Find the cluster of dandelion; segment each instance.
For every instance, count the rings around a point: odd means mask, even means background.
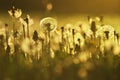
[[[90,18],[88,15],[88,22],[78,22],[78,24],[77,25],[67,24],[64,26],[63,26],[60,28],[57,27],[57,20],[53,18],[49,17],[45,18],[40,21],[40,32],[37,32],[37,30],[34,31],[33,35],[30,35],[30,31],[29,28],[33,23],[33,18],[32,20],[28,14],[26,18],[23,18],[21,17],[22,13],[21,9],[16,9],[14,6],[12,9],[8,11],[13,20],[13,30],[12,34],[7,30],[8,24],[5,24],[5,31],[2,35],[1,33],[1,45],[3,45],[4,50],[5,54],[16,54],[16,52],[21,50],[24,52],[26,56],[33,56],[38,59],[44,54],[48,54],[49,55],[53,58],[55,57],[57,51],[59,51],[63,52],[67,54],[71,54],[72,56],[84,53],[86,54],[87,53],[88,58],[84,58],[85,60],[93,56],[93,55],[97,55],[98,58],[100,54],[101,55],[105,56],[106,51],[112,50],[114,55],[119,55],[120,51],[119,40],[119,35],[114,29],[111,25],[107,25],[103,24],[103,17]],[[17,30],[15,29],[16,25],[15,24],[15,20],[21,21],[20,22],[23,28],[22,30]],[[100,22],[99,23],[99,24],[96,23]],[[80,59],[82,62],[81,58]]]
[[[33,35],[31,35],[29,26],[30,27],[34,22],[32,18],[28,15],[24,18],[21,17],[22,13],[22,10],[20,9],[16,9],[14,6],[12,9],[8,11],[8,12],[12,18],[13,22],[13,32],[10,32],[6,29],[8,28],[8,24],[5,24],[5,29],[3,33],[1,33],[0,38],[0,45],[4,46],[2,51],[6,54],[9,55],[13,55],[19,52],[24,52],[25,56],[30,58],[30,59],[34,57],[37,61],[38,60],[45,55],[43,54],[47,54],[53,58],[54,58],[58,51],[62,53],[74,56],[78,55],[76,57],[80,59],[78,60],[83,62],[86,61],[90,58],[94,57],[98,58],[101,56],[105,56],[106,54],[106,52],[112,51],[114,55],[120,55],[119,35],[111,25],[109,25],[103,24],[103,17],[98,17],[92,18],[88,16],[88,22],[81,22],[83,21],[77,22],[79,23],[75,25],[69,24],[65,24],[67,25],[60,27],[62,28],[57,27],[57,20],[51,17],[43,18],[40,22],[40,32],[37,32],[37,30],[33,31]],[[22,30],[21,31],[14,28],[16,27],[15,22],[15,21],[19,21],[20,22],[22,26]]]
[[[2,75],[6,77],[7,76],[7,78],[2,78],[4,80],[18,79],[19,78],[26,79],[30,79],[34,76],[37,80],[39,79],[48,80],[52,79],[53,80],[57,80],[65,78],[71,80],[76,80],[80,79],[87,80],[94,80],[98,79],[98,76],[93,76],[97,73],[99,73],[99,68],[102,69],[104,74],[104,70],[110,75],[109,77],[114,80],[117,79],[119,80],[119,74],[113,73],[119,71],[120,63],[120,49],[119,34],[115,31],[114,27],[110,25],[106,25],[103,21],[103,17],[98,17],[92,18],[88,15],[88,22],[84,22],[80,21],[76,24],[74,25],[70,23],[71,24],[66,24],[61,27],[58,27],[57,21],[55,18],[49,17],[43,18],[38,25],[40,25],[39,30],[35,30],[30,32],[30,27],[34,22],[28,14],[25,18],[20,17],[22,16],[22,10],[20,9],[16,9],[14,6],[12,9],[8,11],[8,12],[12,18],[12,30],[9,30],[9,24],[4,24],[0,21],[0,27],[3,26],[0,30],[0,64],[6,65],[4,67],[0,66],[0,69],[4,69],[0,72],[1,77],[0,78],[1,79]],[[22,28],[20,30],[17,25],[16,27],[17,21],[21,23],[20,24]],[[100,79],[103,79],[104,76],[100,76]],[[15,74],[20,74],[19,76],[15,76]],[[4,72],[8,71],[7,75]],[[38,70],[38,72],[37,72],[33,70]],[[43,76],[39,75],[37,74],[42,74]],[[32,73],[32,76],[28,76],[31,75]],[[67,75],[69,74],[70,76]]]

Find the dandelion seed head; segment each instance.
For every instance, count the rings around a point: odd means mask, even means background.
[[[56,19],[55,19],[51,17],[46,17],[48,18],[43,18],[40,22],[40,27],[44,30],[50,31],[48,30],[53,31],[57,28],[57,23]],[[51,24],[49,26],[45,26],[48,24]]]
[[[103,27],[103,31],[109,31],[109,38],[112,39],[114,38],[114,31],[115,31],[113,27],[110,25],[106,25],[104,26]]]

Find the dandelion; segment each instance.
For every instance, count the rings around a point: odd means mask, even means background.
[[[49,54],[50,52],[50,32],[53,32],[57,27],[57,23],[56,19],[50,17],[46,17],[48,18],[45,18],[40,21],[40,26],[46,33],[47,34],[48,33],[47,37],[48,35],[49,38],[49,46],[48,44],[49,48]],[[46,37],[46,39],[47,39],[47,38]]]
[[[33,38],[32,39],[36,42],[38,39],[38,34],[36,30],[35,29],[33,36]]]
[[[72,29],[72,33],[73,39],[73,46],[75,46],[75,39],[74,41],[75,37],[74,39],[75,35],[75,31],[76,30]]]
[[[20,9],[16,9],[13,5],[13,8],[9,10],[8,11],[9,15],[12,17],[13,25],[13,35],[14,35],[15,31],[15,19],[19,18],[22,14],[22,10]],[[14,41],[15,43],[15,38]],[[13,37],[14,37],[14,36],[13,36]]]
[[[27,37],[29,38],[30,37],[29,32],[29,25],[30,27],[33,23],[33,20],[31,19],[29,15],[27,15],[27,17],[23,20],[26,22],[27,26]]]
[[[84,22],[77,22],[77,24],[75,28],[76,31],[77,29],[77,32],[80,32],[84,38],[87,37],[89,37],[90,38],[93,33],[90,28],[89,24],[88,24]]]
[[[114,28],[110,25],[105,25],[102,27],[103,31],[108,33],[109,32],[108,36],[110,39],[114,39]]]
[[[89,16],[87,16],[87,17],[87,18],[89,22],[91,17]]]
[[[57,23],[56,19],[55,19],[51,17],[49,17],[42,19],[40,22],[40,27],[46,31],[50,31],[53,32],[57,27]]]
[[[8,24],[5,24],[5,28],[6,40],[6,45],[8,45]]]
[[[9,45],[7,45],[6,52],[7,55],[9,55],[11,51],[11,49]]]
[[[77,44],[81,46],[81,48],[84,44],[84,39],[82,35],[78,32],[75,34],[75,44]]]
[[[106,38],[109,39],[109,31],[104,31]]]
[[[8,10],[8,14],[9,13],[11,17],[15,18],[19,18],[22,14],[22,10],[20,9],[16,9],[13,5],[12,9]]]
[[[62,42],[63,44],[63,39],[64,27],[61,27],[61,30],[62,34],[61,33],[62,37]]]
[[[119,44],[119,35],[120,34],[116,33],[116,31],[114,31],[114,42],[116,40]]]
[[[119,44],[119,34],[117,32],[115,36],[117,37],[117,40]]]
[[[109,49],[110,51],[112,47],[113,48],[115,44],[116,43],[111,40],[106,40],[104,43],[105,50],[109,51]]]
[[[25,27],[27,27],[27,35],[28,39],[30,36],[29,32],[29,28],[34,22],[32,18],[31,20],[31,18],[28,14],[27,17],[25,19],[21,18],[19,20],[23,25],[23,32],[25,37]]]
[[[95,21],[92,21],[91,25],[91,29],[93,33],[94,38],[95,38],[95,34],[97,30],[96,28],[96,24]]]

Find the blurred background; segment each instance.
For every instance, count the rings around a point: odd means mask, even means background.
[[[120,4],[120,0],[0,0],[0,5],[1,5],[0,9],[1,11],[5,11],[12,7],[12,5],[13,5],[22,9],[25,11],[39,11],[43,12],[46,11],[46,6],[49,5],[47,6],[52,7],[52,12],[69,13],[67,12],[74,13],[79,13],[77,12],[84,13],[120,13],[120,8],[119,10]]]
[[[120,0],[0,0],[0,20],[4,22],[4,21],[10,25],[12,24],[10,22],[11,18],[8,13],[8,10],[12,8],[12,6],[15,6],[17,8],[22,9],[23,15],[22,13],[22,17],[26,16],[26,14],[29,14],[34,20],[34,28],[38,29],[39,27],[39,22],[42,18],[50,16],[56,18],[58,22],[58,26],[62,26],[66,24],[70,23],[74,25],[75,24],[79,21],[87,21],[87,16],[95,17],[98,16],[104,16],[104,22],[105,24],[109,24],[116,28],[119,32],[120,22],[119,24],[120,18],[120,8],[119,10],[120,4]]]

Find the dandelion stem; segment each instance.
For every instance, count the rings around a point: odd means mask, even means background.
[[[25,26],[23,24],[23,31],[24,39],[26,37],[25,32]]]
[[[29,25],[27,23],[27,37],[29,38],[30,37],[29,34]]]

